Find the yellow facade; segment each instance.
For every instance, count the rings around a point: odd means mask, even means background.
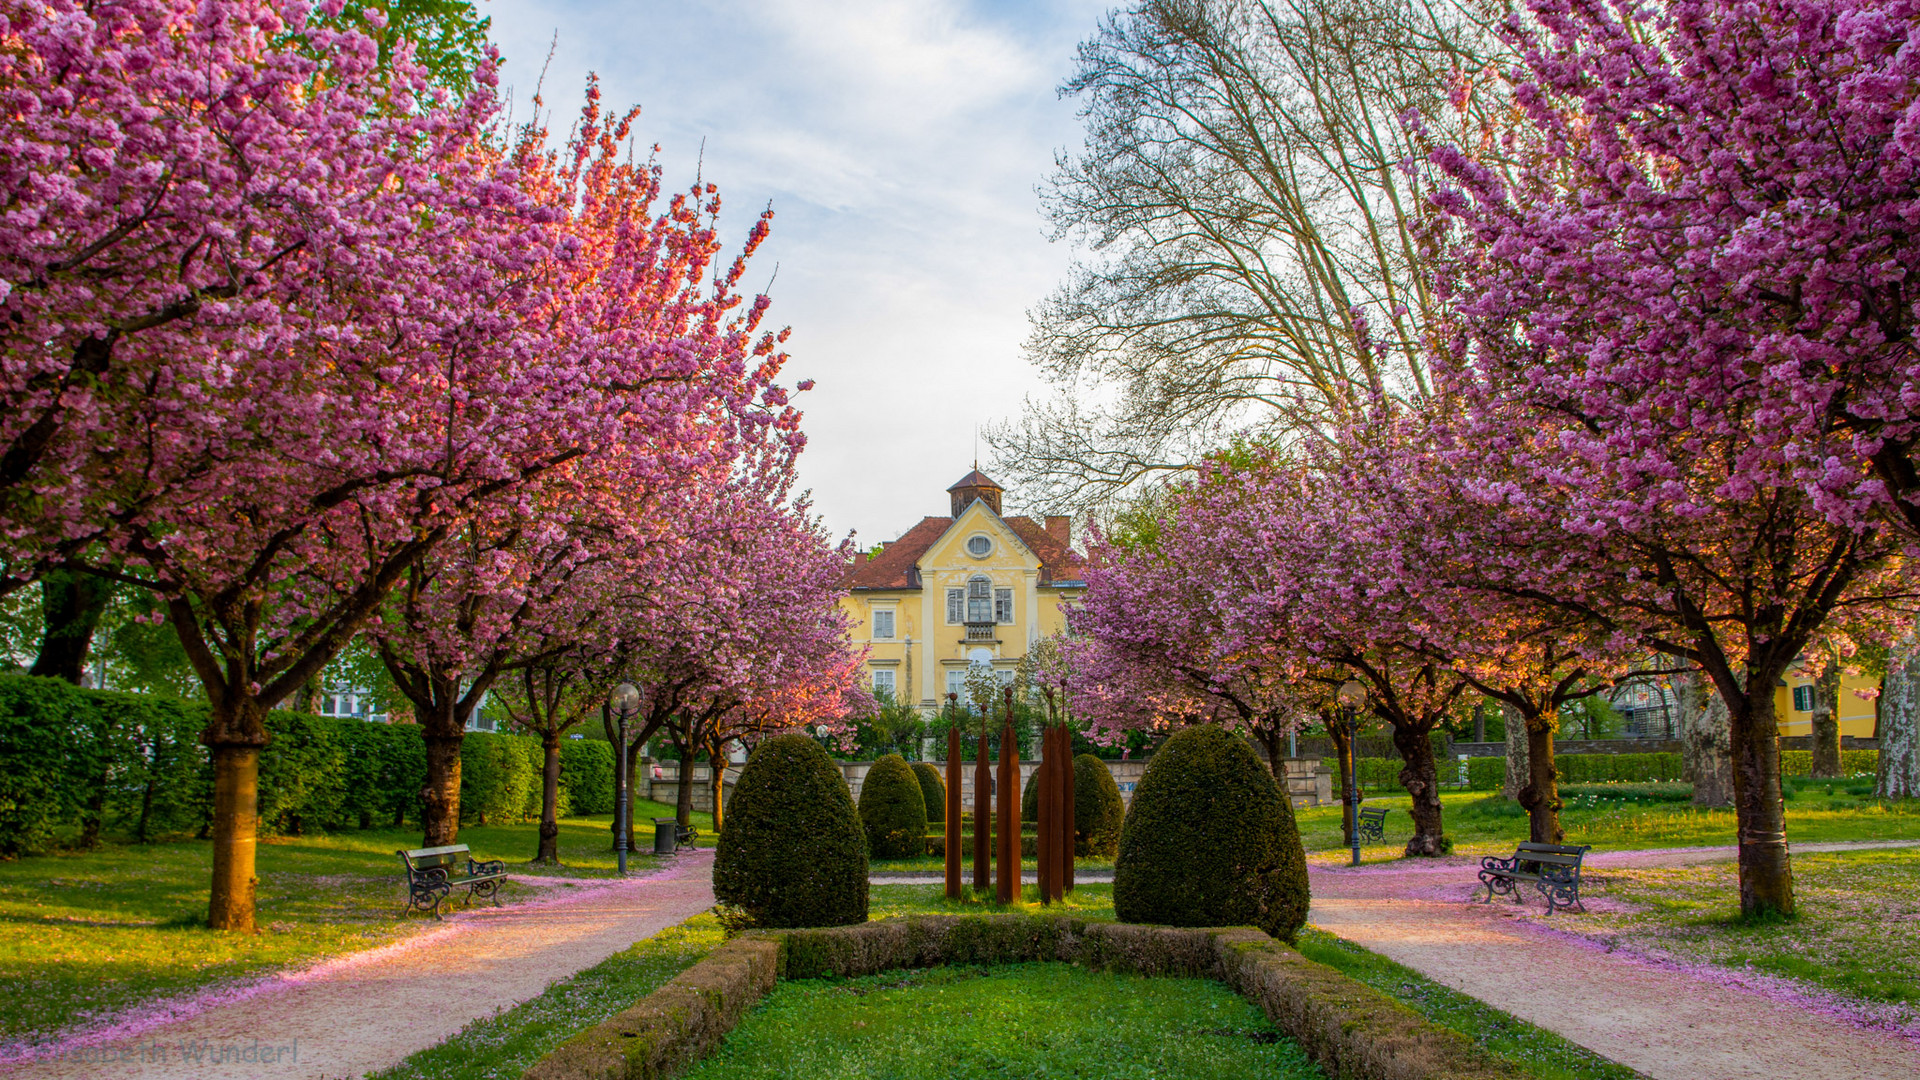
[[[1812,715],[1813,679],[1789,673],[1785,685],[1776,687],[1775,709],[1779,724],[1779,734],[1783,736],[1810,736],[1812,732]],[[1843,737],[1867,738],[1875,735],[1875,702],[1871,697],[1864,698],[1856,691],[1872,691],[1879,685],[1875,680],[1859,676],[1843,674],[1839,696],[1840,730]]]
[[[951,491],[955,513],[948,518],[928,518],[897,540],[863,555],[841,603],[854,622],[854,643],[867,647],[869,684],[925,711],[938,710],[973,665],[985,665],[1009,680],[1034,643],[1064,628],[1063,606],[1084,592],[1077,559],[1067,542],[1065,518],[1005,518],[997,511],[999,489],[977,472]]]

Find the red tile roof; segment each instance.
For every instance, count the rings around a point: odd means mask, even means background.
[[[952,517],[926,517],[893,542],[886,545],[877,557],[858,562],[844,581],[844,587],[851,589],[920,589],[917,563],[953,524]],[[1042,523],[1026,516],[1001,519],[1041,561],[1040,585],[1080,580],[1082,572],[1081,557],[1066,544],[1048,532]]]

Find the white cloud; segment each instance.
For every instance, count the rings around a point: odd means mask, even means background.
[[[1034,195],[1058,148],[1080,139],[1071,102],[1058,100],[1054,89],[1070,72],[1074,44],[1092,31],[1104,5],[1080,0],[1005,6],[944,2],[766,0],[689,6],[590,0],[491,0],[485,5],[523,104],[556,29],[559,37],[543,95],[559,121],[575,111],[587,71],[599,72],[608,105],[641,104],[638,140],[659,143],[670,180],[689,182],[704,140],[703,175],[719,185],[736,236],[771,201],[775,227],[747,280],[762,283],[779,263],[772,318],[794,328],[789,382],[813,377],[818,388],[800,397],[810,441],[801,472],[831,528],[858,528],[863,543],[890,539],[924,514],[945,513],[945,488],[971,465],[974,427],[1013,413],[1037,381],[1018,351],[1028,329],[1024,312],[1053,288],[1066,268],[1067,252],[1047,242]]]

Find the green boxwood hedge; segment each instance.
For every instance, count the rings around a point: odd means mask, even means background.
[[[722,905],[738,910],[744,925],[779,928],[834,926],[865,922],[868,915],[868,862],[866,838],[842,771],[812,738],[792,732],[762,741],[752,752],[739,777],[718,840],[713,869],[713,892]],[[913,796],[919,802],[919,787],[914,781]]]
[[[867,838],[869,852],[873,858],[903,858],[923,854],[927,826],[925,798],[918,778],[901,755],[889,754],[876,761],[865,775],[858,803],[858,813]]]
[[[1074,820],[1077,856],[1113,857],[1118,847],[1127,808],[1110,770],[1102,760],[1090,754],[1081,754],[1074,759]]]
[[[1116,860],[1113,890],[1115,916],[1122,922],[1186,926],[1254,926],[1290,942],[1305,921],[1308,907],[1308,879],[1303,848],[1289,801],[1245,739],[1214,725],[1198,725],[1175,732],[1149,761],[1126,814]]]
[[[917,762],[911,766],[920,784],[924,800],[929,825],[945,823],[945,813],[946,789],[938,768],[929,762]]]
[[[203,833],[209,822],[212,793],[211,766],[199,736],[207,721],[205,704],[144,695],[78,689],[61,680],[0,674],[0,855],[17,856],[92,834],[133,841]],[[397,825],[417,821],[426,760],[420,728],[275,710],[266,717],[270,741],[261,754],[259,784],[260,832],[265,835]],[[536,738],[469,732],[462,745],[462,821],[508,822],[538,818],[543,755]],[[611,747],[602,742],[563,742],[561,801],[573,814],[611,812],[613,787]]]

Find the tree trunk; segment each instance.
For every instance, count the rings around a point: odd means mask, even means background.
[[[1528,770],[1528,781],[1518,794],[1518,801],[1528,811],[1530,824],[1530,841],[1536,843],[1559,844],[1565,840],[1558,816],[1563,805],[1558,794],[1554,743],[1558,717],[1551,712],[1528,718],[1525,723]]]
[[[1699,688],[1706,698],[1700,707],[1682,707],[1681,734],[1685,771],[1693,784],[1693,805],[1707,807],[1726,807],[1734,804],[1733,762],[1729,712],[1725,698],[1708,685]]]
[[[70,571],[52,571],[42,578],[43,635],[39,653],[28,674],[61,679],[77,686],[84,686],[87,660],[92,640],[112,594],[112,583],[97,576]]]
[[[1503,718],[1506,748],[1505,768],[1501,792],[1503,797],[1518,801],[1522,791],[1529,783],[1532,775],[1529,758],[1530,742],[1525,718],[1517,708],[1503,702],[1500,706]]]
[[[723,827],[724,780],[727,763],[724,745],[711,747],[708,754],[709,760],[713,829],[716,839]]]
[[[1817,778],[1836,778],[1842,776],[1841,739],[1839,716],[1841,675],[1840,662],[1833,658],[1815,680],[1811,730],[1811,776]]]
[[[538,864],[558,865],[558,840],[557,805],[560,775],[561,737],[558,731],[542,733],[541,741],[544,754],[542,806],[538,837],[538,849],[534,862]]]
[[[1450,845],[1443,833],[1443,815],[1437,776],[1437,765],[1429,735],[1432,725],[1394,724],[1393,741],[1405,762],[1398,778],[1411,797],[1411,809],[1414,831],[1405,848],[1405,856],[1437,856],[1445,854]]]
[[[676,786],[676,820],[679,826],[685,828],[691,826],[692,807],[691,802],[693,761],[690,753],[682,750],[680,754],[679,773],[679,781]],[[629,803],[629,811],[631,815],[632,800],[630,796]]]
[[[1750,672],[1744,681],[1750,691],[1730,701],[1730,735],[1735,808],[1738,820],[1739,875],[1742,914],[1749,918],[1794,914],[1795,908],[1779,771],[1778,727],[1773,690],[1776,672]]]
[[[423,848],[456,844],[460,820],[461,748],[464,732],[448,735],[428,730],[425,735],[427,775],[422,790],[422,810]]]
[[[210,747],[214,774],[214,795],[211,828],[213,864],[208,923],[212,929],[253,932],[256,884],[255,868],[257,825],[259,746],[226,744]]]
[[[1345,726],[1324,713],[1322,719],[1336,757],[1338,794],[1343,810],[1341,821],[1343,837],[1342,846],[1351,847],[1354,842],[1355,813],[1347,809],[1346,800],[1351,780],[1357,793],[1357,779],[1349,776],[1352,758],[1351,748],[1354,740],[1350,738]]]
[[[1473,711],[1473,740],[1477,743],[1485,743],[1485,702],[1476,702]]]
[[[1882,798],[1920,798],[1920,642],[1910,635],[1890,649],[1879,707],[1878,766],[1875,792]]]

